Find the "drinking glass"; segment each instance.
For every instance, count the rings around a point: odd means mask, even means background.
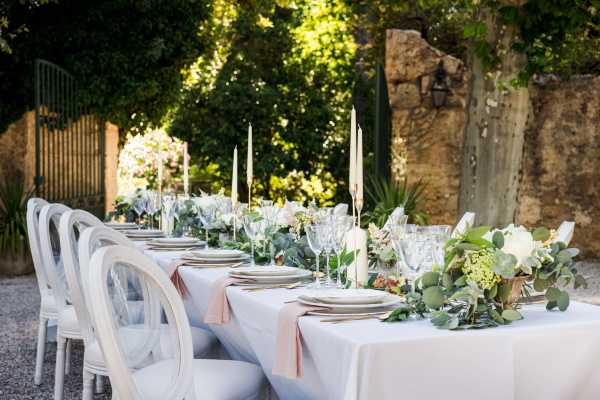
[[[146,196],[143,194],[138,197],[135,198],[133,202],[133,207],[134,211],[137,215],[138,223],[138,229],[140,229],[141,225],[141,217],[146,207]]]
[[[244,230],[250,241],[251,247],[251,264],[254,268],[255,264],[254,254],[255,254],[254,248],[256,238],[260,231],[263,224],[262,220],[258,220],[253,216],[249,215],[245,215],[242,219],[243,225]]]
[[[329,217],[327,223],[322,224],[317,226],[317,230],[322,242],[323,246],[323,250],[326,256],[326,270],[325,274],[326,276],[324,284],[325,287],[332,287],[336,285],[334,285],[330,275],[330,255],[333,249],[333,240],[334,232],[332,228],[332,221]]]
[[[275,233],[278,229],[278,219],[280,208],[270,205],[272,206],[265,206],[260,209],[261,215],[263,215],[264,221],[264,225],[265,249],[266,251],[266,246],[269,246],[270,262],[270,266],[275,266],[275,247],[272,240]]]
[[[309,246],[315,255],[316,257],[316,266],[315,281],[308,287],[315,288],[321,288],[321,283],[319,275],[319,257],[323,250],[323,245],[320,234],[318,226],[314,225],[307,225],[305,228],[307,239]]]
[[[341,254],[345,244],[345,240],[347,232],[351,229],[353,220],[352,216],[340,216],[334,219],[333,227],[333,249],[336,255],[337,263],[337,268],[336,287],[343,288],[344,286],[341,281]]]
[[[154,226],[154,220],[155,214],[159,211],[160,207],[160,197],[158,192],[154,191],[149,191],[145,194],[147,195],[147,200],[145,206],[145,210],[149,217],[150,225],[151,230]]]
[[[172,209],[175,202],[175,196],[171,194],[166,194],[162,196],[162,209],[166,220],[165,223],[166,226],[163,226],[163,230],[165,230],[168,237],[172,237],[172,226],[171,222],[172,214]]]
[[[213,205],[207,205],[199,208],[199,218],[205,230],[206,244],[207,249],[209,246],[209,230],[213,223],[215,219],[216,215],[216,207]]]
[[[261,208],[268,207],[272,207],[274,203],[273,202],[272,200],[266,200],[264,199],[260,201],[260,206]]]

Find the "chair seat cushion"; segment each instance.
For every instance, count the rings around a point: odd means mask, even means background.
[[[210,332],[200,328],[195,327],[191,327],[194,353],[194,357],[204,357],[209,354],[217,342],[215,335]],[[104,359],[98,342],[95,341],[85,348],[85,362],[96,368],[105,369]],[[120,329],[119,332],[124,343],[124,348],[132,348],[134,343],[140,341],[144,336],[143,325],[140,325],[138,330],[135,325],[129,327]],[[161,350],[170,356],[169,346],[165,345],[168,340],[167,332],[164,333],[165,340],[161,340]],[[162,326],[166,329],[166,325]]]
[[[264,388],[265,380],[261,368],[253,364],[239,361],[221,360],[206,360],[194,359],[193,364],[193,376],[196,399],[225,400],[237,400],[260,399]],[[163,360],[135,372],[133,376],[137,388],[144,400],[164,400],[165,389],[171,385],[171,375],[177,369],[175,360]]]
[[[55,300],[53,295],[51,291],[47,291],[42,293],[41,298],[41,310],[45,315],[50,316],[50,315],[55,316],[57,315],[57,310]]]
[[[58,330],[61,335],[69,338],[80,339],[82,338],[75,310],[72,305],[68,305],[59,313],[58,322]]]

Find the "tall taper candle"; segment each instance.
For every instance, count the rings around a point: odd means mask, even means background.
[[[184,142],[183,147],[183,169],[184,189],[184,193],[186,197],[189,195],[189,161],[188,146],[187,142]]]
[[[232,208],[235,209],[237,203],[238,197],[238,166],[237,145],[234,149],[233,158],[233,165],[231,194],[231,198]]]
[[[248,187],[248,208],[251,209],[251,189],[253,177],[253,164],[252,133],[252,126],[249,122],[248,133],[247,156],[246,178],[246,182]]]
[[[356,112],[353,106],[351,114],[351,120],[350,143],[350,155],[349,178],[349,190],[352,195],[356,189]]]
[[[362,130],[359,125],[358,130],[357,144],[356,165],[356,180],[357,190],[356,197],[360,202],[364,201],[363,184],[363,139]]]

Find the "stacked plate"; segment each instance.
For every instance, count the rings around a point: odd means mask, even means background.
[[[194,249],[204,247],[206,243],[195,238],[178,237],[176,238],[155,238],[148,240],[147,245],[148,249],[152,250],[163,251],[182,251]]]
[[[137,229],[138,225],[132,222],[107,222],[106,221],[105,226],[119,231],[123,231]]]
[[[385,313],[391,308],[403,300],[400,297],[381,291],[369,289],[326,289],[324,290],[313,290],[307,291],[298,297],[298,301],[303,304],[314,306],[323,307],[325,310],[309,312],[310,315],[330,316],[332,315],[359,316],[376,315]]]
[[[250,260],[250,256],[243,251],[231,249],[204,249],[187,252],[181,258],[186,261],[185,265],[202,268],[229,267],[239,267],[241,266]]]
[[[163,231],[156,229],[141,229],[133,230],[124,230],[123,233],[129,238],[133,240],[146,241],[155,238],[161,238],[165,236]]]
[[[230,276],[235,278],[248,279],[248,285],[277,284],[290,284],[313,277],[311,270],[305,270],[291,267],[281,266],[272,267],[268,266],[256,266],[254,267],[249,267],[237,268],[229,272]]]

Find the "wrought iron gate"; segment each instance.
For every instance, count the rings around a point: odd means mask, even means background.
[[[36,172],[35,183],[37,195],[52,202],[60,202],[75,208],[85,209],[99,216],[104,214],[105,187],[104,182],[104,162],[105,158],[104,137],[104,122],[80,104],[76,82],[71,74],[58,66],[47,61],[38,59],[35,63],[36,145]]]

